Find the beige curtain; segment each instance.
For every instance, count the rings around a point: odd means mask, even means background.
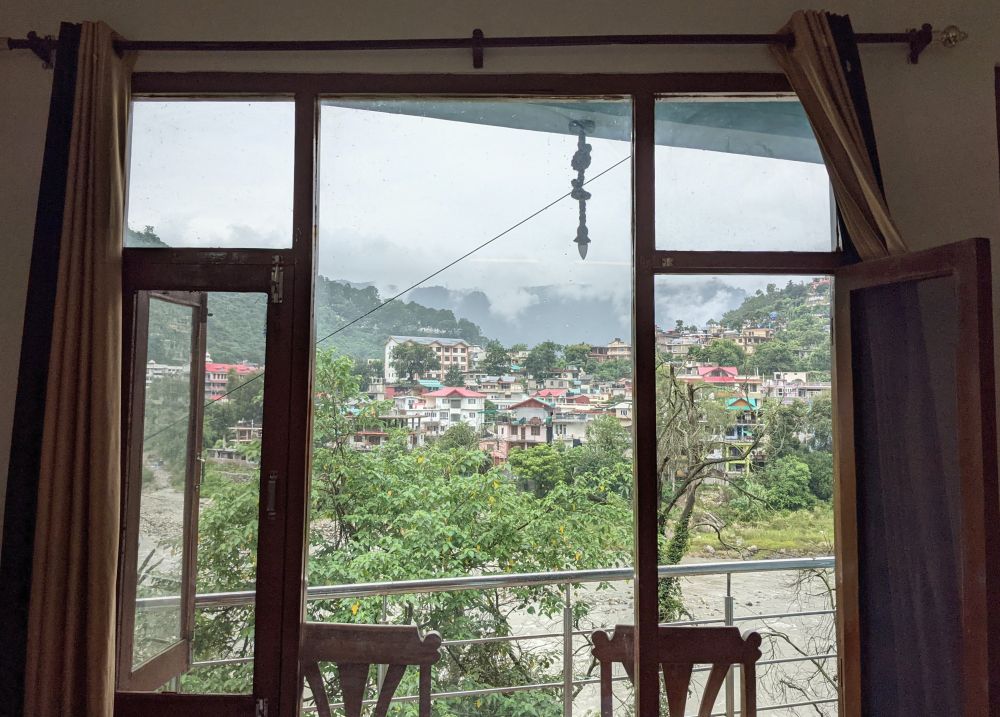
[[[851,241],[862,259],[872,259],[906,252],[906,247],[889,214],[888,208],[875,175],[826,13],[818,11],[796,11],[781,33],[793,33],[795,40],[793,48],[775,44],[771,50],[798,96],[809,118],[827,166],[837,203]]]
[[[114,709],[115,598],[120,501],[121,260],[124,196],[124,171],[131,62],[116,55],[112,45],[113,32],[103,23],[82,24],[73,118],[44,423],[28,633],[24,714],[34,716],[110,717]]]

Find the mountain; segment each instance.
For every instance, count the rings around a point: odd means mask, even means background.
[[[375,311],[383,299],[375,286],[330,279],[320,276],[317,281],[314,304],[317,338],[320,348],[332,349],[361,361],[383,357],[386,339],[391,335],[442,336],[461,338],[481,346],[488,340],[478,325],[445,309],[429,307],[413,301],[396,300]],[[207,350],[214,362],[264,364],[267,297],[262,294],[210,292],[208,301]],[[170,342],[162,339],[181,330],[174,326],[164,325],[159,333],[154,326],[150,330],[149,359],[164,363],[177,363],[176,351],[169,350]],[[127,229],[126,245],[130,247],[167,247],[150,226],[141,231]]]

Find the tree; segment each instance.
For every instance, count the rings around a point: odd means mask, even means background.
[[[512,450],[507,461],[507,467],[525,489],[530,490],[540,497],[547,495],[557,484],[565,482],[569,475],[566,455],[564,451],[550,444],[542,444],[528,448]]]
[[[424,375],[430,371],[440,370],[440,362],[432,348],[426,345],[409,342],[396,345],[391,352],[392,365],[398,375],[406,377],[411,383],[417,375]]]
[[[435,445],[439,450],[450,450],[471,451],[478,450],[479,440],[473,428],[464,422],[451,425],[441,436],[437,441]]]
[[[509,354],[503,347],[499,341],[493,340],[488,342],[485,348],[486,353],[478,368],[489,375],[502,375],[509,372],[511,363]]]
[[[587,425],[584,444],[577,448],[576,461],[578,469],[583,472],[596,473],[602,468],[611,468],[620,463],[630,463],[630,456],[632,439],[630,431],[622,426],[620,421],[613,415],[600,415]]]
[[[759,374],[767,376],[779,371],[797,371],[800,362],[793,345],[781,340],[772,340],[758,346],[750,359],[750,363]]]
[[[796,510],[809,507],[815,504],[816,498],[810,487],[811,475],[809,465],[798,456],[787,455],[771,462],[762,472],[761,481],[767,492],[767,500],[777,510]]]
[[[366,361],[359,361],[354,364],[354,372],[361,378],[363,387],[370,383],[373,378],[384,376],[384,361],[377,359],[371,359]]]
[[[596,364],[591,373],[598,379],[609,381],[614,381],[623,378],[630,378],[632,375],[632,362],[628,360],[615,358]]]
[[[810,492],[818,499],[822,501],[831,501],[833,493],[833,456],[831,452],[825,451],[808,451],[798,457],[808,466],[810,475],[809,484]]]
[[[689,549],[691,523],[699,490],[708,478],[725,478],[722,468],[727,461],[730,447],[722,438],[735,419],[721,402],[700,396],[706,386],[687,383],[677,378],[673,365],[663,365],[658,368],[656,377],[657,447],[657,522],[661,541],[660,550],[661,563],[677,564]],[[660,582],[660,616],[662,620],[673,620],[683,613],[679,582],[675,579],[667,579]],[[742,451],[742,459],[748,456],[756,449],[760,438],[755,438],[752,444]]]
[[[560,347],[552,341],[546,341],[537,345],[531,349],[525,362],[525,368],[529,375],[537,380],[541,380],[548,376],[557,365],[559,357],[558,352]]]
[[[775,459],[800,452],[803,447],[799,437],[806,432],[806,416],[808,409],[807,403],[796,400],[786,404],[779,401],[766,401],[762,409],[763,421],[767,428],[767,450],[769,459]]]
[[[314,427],[308,582],[314,585],[592,568],[632,564],[631,507],[627,500],[597,484],[597,478],[575,482],[559,478],[543,496],[523,491],[505,468],[492,468],[466,426],[454,426],[432,445],[411,447],[405,432],[389,429],[389,439],[378,451],[362,452],[350,448],[350,438],[359,427],[383,427],[378,415],[384,405],[366,400],[349,358],[321,351],[316,357]],[[561,615],[564,597],[558,587],[528,587],[511,589],[391,596],[387,598],[387,622],[439,630],[449,641],[512,634],[514,614],[537,613],[548,619]],[[206,480],[199,550],[199,592],[241,588],[252,584],[260,483],[229,480],[213,469]],[[447,691],[558,680],[557,654],[527,643],[493,642],[449,647],[434,671],[435,691]],[[195,652],[199,659],[247,657],[252,649],[253,610],[241,607],[199,612]],[[547,695],[513,694],[442,702],[435,710],[444,717],[472,714],[500,717],[513,714],[558,715],[559,708]],[[306,611],[309,620],[366,623],[382,621],[382,598],[310,601]],[[252,676],[249,664],[231,664],[199,672],[202,691],[247,691]],[[545,475],[566,477],[555,462],[567,452],[545,446],[540,450],[553,460]],[[584,596],[573,602],[577,630],[591,605]],[[409,671],[399,694],[413,693],[416,679]],[[543,457],[532,449],[523,458]]]
[[[563,357],[567,365],[583,369],[587,364],[591,348],[589,344],[583,343],[565,345],[563,349]]]
[[[453,364],[448,369],[445,374],[443,383],[447,386],[456,387],[463,387],[465,384],[463,375],[458,366]]]
[[[693,347],[689,353],[689,357],[696,361],[716,364],[720,366],[734,366],[738,368],[745,366],[747,356],[744,350],[732,340],[725,339],[714,341],[705,346]]]

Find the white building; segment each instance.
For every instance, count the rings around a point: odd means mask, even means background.
[[[396,346],[403,344],[415,344],[427,346],[432,348],[440,364],[440,370],[430,371],[419,377],[424,379],[432,378],[442,381],[449,368],[455,366],[463,373],[469,371],[471,367],[470,356],[472,345],[462,339],[437,337],[390,336],[386,343],[384,354],[384,376],[387,384],[397,383],[401,378],[395,369],[392,359],[392,353]]]
[[[465,423],[474,429],[477,434],[481,433],[483,425],[486,395],[466,388],[446,387],[425,394],[421,397],[424,401],[424,409],[428,412],[428,416],[437,420],[438,430],[441,434],[450,427],[459,423]]]

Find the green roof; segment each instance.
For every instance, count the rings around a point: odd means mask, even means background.
[[[725,399],[725,406],[727,410],[756,410],[758,407],[758,401],[754,398],[735,397]],[[736,405],[739,401],[744,401],[749,404],[749,409],[745,408],[746,407]]]

